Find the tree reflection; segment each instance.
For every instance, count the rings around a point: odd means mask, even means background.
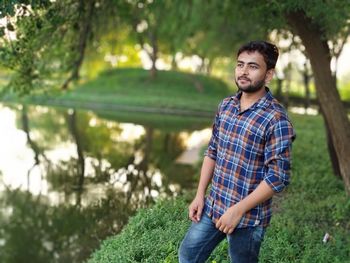
[[[171,186],[176,184],[180,190],[186,183],[182,178],[191,178],[194,172],[193,168],[174,164],[174,160],[185,148],[178,133],[169,131],[164,132],[149,125],[143,127],[145,133],[137,139],[122,139],[123,127],[118,123],[97,118],[93,113],[70,110],[45,109],[28,106],[23,107],[20,114],[21,126],[27,136],[27,143],[34,153],[34,165],[41,167],[41,178],[46,184],[49,192],[35,197],[30,191],[24,192],[7,188],[0,197],[1,206],[0,223],[3,227],[1,231],[0,246],[1,251],[0,262],[62,262],[81,262],[88,257],[93,250],[97,248],[101,240],[120,231],[130,217],[137,209],[149,205],[159,196],[167,196],[176,194]],[[50,156],[57,146],[74,144],[76,149],[58,160]]]
[[[77,207],[64,204],[56,206],[52,206],[46,198],[42,196],[34,196],[30,193],[17,190],[6,190],[2,195],[0,199],[3,208],[1,211],[0,222],[2,226],[1,237],[4,241],[0,248],[0,261],[9,263],[34,262],[83,262],[107,235],[119,232],[120,230],[134,210],[132,206],[126,204],[120,200],[125,200],[124,194],[111,189],[107,189],[105,197],[87,207]]]
[[[68,112],[67,123],[68,124],[68,128],[73,138],[75,144],[78,157],[78,160],[76,172],[78,176],[78,181],[76,187],[77,194],[76,192],[77,199],[76,204],[79,205],[81,204],[81,195],[83,190],[83,186],[85,177],[85,159],[83,151],[83,147],[81,139],[80,134],[78,131],[77,123],[76,118],[76,110],[72,110],[71,112]]]
[[[26,105],[23,105],[21,113],[21,118],[22,128],[26,135],[27,143],[33,151],[34,155],[34,163],[32,167],[28,170],[27,175],[27,189],[29,189],[30,181],[30,176],[32,169],[40,164],[40,157],[43,157],[47,162],[48,160],[44,153],[39,147],[33,140],[31,136],[30,129],[28,114]]]

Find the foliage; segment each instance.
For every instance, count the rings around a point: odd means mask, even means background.
[[[298,135],[293,152],[293,168],[292,183],[282,198],[278,198],[279,204],[266,235],[261,251],[261,262],[348,262],[350,255],[350,238],[348,234],[350,230],[350,225],[348,219],[350,215],[350,201],[345,195],[341,181],[332,175],[325,143],[325,137],[322,121],[320,117],[292,115]],[[151,209],[139,211],[119,235],[112,237],[103,242],[100,249],[93,254],[89,262],[177,262],[177,249],[189,225],[186,205],[189,201],[188,196],[174,200],[162,201],[158,203]],[[211,262],[228,262],[226,242],[222,242],[213,253],[210,259]],[[329,242],[325,243],[321,242],[326,231],[331,235]]]
[[[350,100],[350,82],[346,82],[348,83],[345,83],[341,85],[340,84],[339,92],[341,96],[342,99],[348,101]]]
[[[147,49],[144,45],[146,44],[150,47],[154,47],[153,41],[159,41],[161,51],[166,51],[171,52],[173,48],[175,48],[179,46],[188,32],[188,27],[181,27],[184,22],[188,22],[190,12],[191,4],[187,2],[176,0],[171,1],[167,0],[156,0],[152,1],[134,0],[126,1],[120,5],[120,10],[118,14],[122,23],[132,28],[133,39],[139,44]]]
[[[78,5],[66,0],[63,5],[55,4],[48,5],[43,8],[41,5],[30,8],[23,4],[16,10],[17,16],[8,17],[7,31],[12,31],[16,37],[8,37],[6,34],[2,40],[6,43],[1,50],[1,63],[14,71],[14,74],[8,86],[20,93],[24,93],[34,89],[40,89],[51,84],[59,82],[63,75],[57,74],[66,72],[75,54],[66,51],[72,48],[73,43],[77,42],[77,24],[74,28],[74,20],[78,19]],[[42,83],[43,78],[51,82]],[[66,30],[69,28],[73,30]]]
[[[2,66],[9,68],[13,71],[13,75],[9,84],[7,87],[21,94],[25,93],[50,90],[61,87],[66,88],[68,82],[75,80],[79,77],[79,72],[85,53],[86,47],[91,40],[92,34],[97,30],[96,25],[100,18],[100,13],[109,13],[104,1],[100,1],[98,5],[96,0],[85,1],[75,0],[64,0],[62,1],[14,1],[6,2],[2,5],[1,14],[4,18],[6,22],[0,25],[0,40],[1,44],[0,53],[1,58],[0,62]]]
[[[220,57],[231,57],[238,46],[249,39],[266,39],[267,31],[264,25],[256,23],[255,14],[250,14],[249,19],[245,19],[246,14],[241,10],[237,4],[237,1],[209,1],[204,4],[199,0],[196,1],[193,1],[191,17],[188,23],[192,30],[191,34],[187,39],[187,46],[182,49],[190,54],[197,54],[203,58],[214,59]]]
[[[6,18],[7,24],[0,25],[0,39],[2,46],[0,50],[1,65],[14,70],[9,87],[19,93],[26,93],[45,90],[51,91],[56,88],[67,87],[66,83],[78,79],[80,70],[83,60],[87,57],[87,63],[83,68],[85,73],[94,74],[90,67],[96,66],[98,71],[108,66],[100,59],[103,52],[104,59],[111,60],[112,65],[122,65],[126,54],[130,62],[126,65],[133,65],[140,62],[136,56],[141,47],[155,64],[156,58],[164,55],[170,55],[174,64],[176,64],[175,54],[199,55],[208,68],[212,65],[214,59],[224,56],[231,56],[232,52],[237,44],[250,38],[264,38],[267,30],[252,19],[242,24],[242,14],[234,3],[229,1],[217,2],[210,2],[204,5],[199,1],[156,1],[133,0],[129,1],[103,0],[24,1],[7,1],[1,6],[2,16]],[[17,37],[13,38],[8,37],[10,32]],[[244,30],[248,25],[253,30]]]
[[[128,227],[125,228],[120,235],[113,237],[104,241],[100,250],[95,253],[89,262],[94,262],[98,263],[107,262],[176,262],[177,254],[177,249],[182,238],[189,225],[189,221],[187,217],[186,205],[183,199],[171,200],[158,202],[152,209],[139,211],[136,216],[129,221]]]
[[[130,36],[132,31],[129,27],[120,25],[117,29],[113,28],[100,36],[98,41],[94,41],[87,49],[86,54],[86,58],[82,67],[81,75],[83,80],[96,78],[102,71],[111,70],[112,68],[127,67],[139,67],[142,63],[139,55],[140,49],[134,42]]]
[[[51,1],[46,0],[34,1],[14,0],[16,1],[4,1],[0,6],[1,16],[10,23],[0,26],[1,49],[0,47],[1,65],[13,69],[14,75],[9,86],[19,92],[28,92],[41,89],[50,90],[61,86],[63,82],[71,76],[75,81],[79,76],[78,71],[86,53],[87,60],[83,68],[85,73],[92,74],[109,66],[102,59],[110,59],[112,66],[135,65],[141,63],[136,54],[142,48],[152,57],[152,49],[156,47],[159,58],[162,54],[172,56],[175,62],[175,54],[197,55],[203,59],[201,70],[210,70],[214,60],[225,57],[230,57],[238,45],[250,39],[264,39],[272,29],[288,29],[285,19],[285,13],[302,9],[325,33],[324,37],[332,40],[332,51],[336,52],[343,44],[340,40],[349,34],[348,4],[346,0],[326,2],[317,0],[307,1],[266,1],[258,4],[254,1],[209,1],[204,4],[200,1],[158,0],[151,1],[139,0],[122,1],[114,0],[73,0]],[[16,34],[16,39],[10,40],[7,35],[12,32]],[[91,27],[89,32],[83,31],[87,27]],[[128,63],[123,62],[127,56]],[[88,9],[91,4],[93,10]]]

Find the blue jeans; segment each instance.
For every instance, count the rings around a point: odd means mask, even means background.
[[[179,251],[179,259],[180,263],[198,263],[206,261],[216,246],[226,237],[227,237],[229,248],[229,255],[232,263],[251,263],[258,262],[258,256],[262,240],[265,232],[265,228],[260,226],[254,227],[235,229],[233,233],[229,235],[227,235],[217,229],[211,219],[204,213],[199,223],[192,223],[184,239],[181,244]]]

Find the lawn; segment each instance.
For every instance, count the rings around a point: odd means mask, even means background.
[[[161,109],[167,108],[172,109],[183,109],[205,111],[211,111],[216,108],[219,100],[229,95],[230,91],[225,83],[219,80],[200,75],[173,71],[159,71],[155,79],[150,78],[149,71],[137,68],[131,69],[125,68],[105,72],[95,79],[80,86],[74,90],[63,95],[61,99],[85,100],[98,101],[123,105],[141,106],[150,107],[150,106]]]
[[[33,93],[27,96],[19,97],[17,95],[7,93],[1,100],[6,101],[65,107],[72,107],[92,110],[111,111],[146,112],[178,115],[187,116],[213,116],[221,99],[235,92],[231,89],[221,80],[202,75],[173,71],[159,71],[155,79],[150,78],[149,71],[138,68],[122,68],[101,73],[97,78],[74,87],[67,91],[61,91],[57,90],[49,93]]]
[[[78,109],[91,110],[105,118],[123,122],[124,121],[165,129],[175,130],[184,129],[198,129],[210,125],[214,116],[219,102],[224,98],[235,92],[226,85],[223,81],[206,76],[174,71],[159,71],[156,79],[151,79],[147,70],[136,68],[123,68],[104,72],[95,79],[74,87],[67,91],[53,91],[49,93],[31,94],[21,97],[8,93],[2,98],[3,102],[19,103]]]

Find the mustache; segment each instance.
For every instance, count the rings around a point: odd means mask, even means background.
[[[244,80],[251,81],[249,78],[245,77],[238,77],[238,80]]]

